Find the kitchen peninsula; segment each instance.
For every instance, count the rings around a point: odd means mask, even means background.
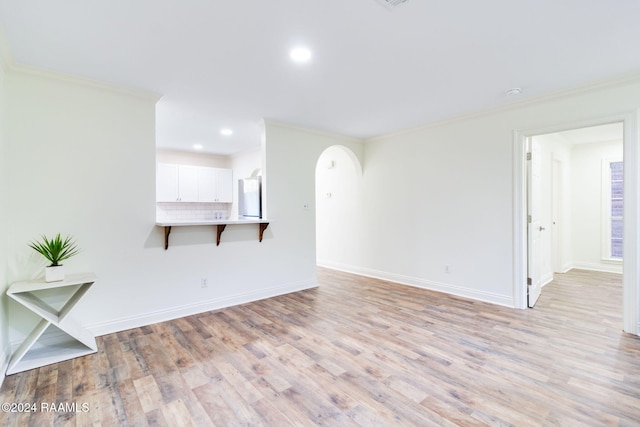
[[[263,234],[270,222],[265,219],[253,218],[245,219],[241,218],[239,219],[202,220],[192,221],[170,221],[156,222],[156,226],[163,227],[164,229],[164,247],[167,251],[169,244],[169,237],[172,227],[177,226],[207,226],[211,225],[216,227],[216,246],[220,244],[222,232],[224,231],[227,225],[258,224],[258,239],[260,243],[263,238]]]

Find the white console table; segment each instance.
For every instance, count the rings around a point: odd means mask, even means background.
[[[69,313],[94,283],[96,279],[94,273],[67,275],[65,280],[57,282],[31,281],[13,283],[7,291],[7,295],[43,319],[12,355],[7,370],[7,375],[32,369],[96,352],[97,348],[95,337],[88,331],[68,317]],[[71,294],[58,311],[37,296],[38,291],[47,291],[61,293],[66,292]],[[42,335],[52,324],[66,334],[44,342],[36,343]]]

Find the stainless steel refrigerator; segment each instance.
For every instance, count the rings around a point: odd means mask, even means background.
[[[261,201],[262,198],[261,193],[261,177],[257,176],[238,180],[238,194],[239,204],[238,213],[239,217],[250,218],[262,218]]]

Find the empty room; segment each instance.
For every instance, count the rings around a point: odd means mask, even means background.
[[[640,61],[637,51],[639,4],[628,1],[506,1],[437,3],[415,0],[290,0],[229,2],[160,0],[135,2],[0,1],[0,425],[224,425],[514,425],[637,425],[640,421]]]

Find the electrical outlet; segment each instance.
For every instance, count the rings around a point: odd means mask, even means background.
[[[201,281],[201,288],[207,288],[208,286],[208,279],[206,278],[202,278]]]

